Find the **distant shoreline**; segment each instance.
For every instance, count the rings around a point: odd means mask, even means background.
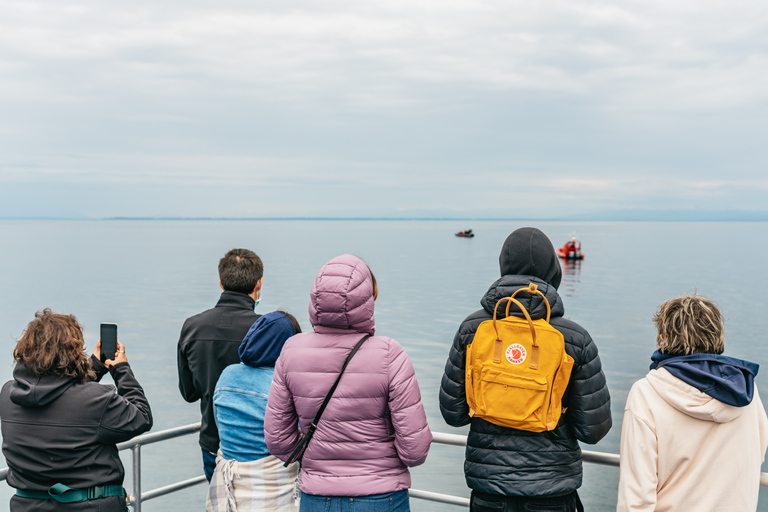
[[[57,221],[66,222],[141,221],[165,221],[182,222],[195,221],[216,222],[281,221],[320,221],[324,222],[357,221],[377,222],[382,221],[412,222],[417,221],[440,222],[588,222],[701,222],[768,222],[768,213],[760,213],[753,216],[744,215],[722,216],[711,215],[691,216],[684,215],[676,216],[664,216],[588,217],[554,218],[474,217],[112,217],[96,218],[74,217],[0,217],[0,221]]]

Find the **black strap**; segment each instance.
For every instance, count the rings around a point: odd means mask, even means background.
[[[298,459],[313,436],[322,415],[338,385],[345,370],[352,358],[362,345],[371,335],[366,335],[356,344],[347,357],[336,380],[330,389],[319,409],[314,420],[309,427],[306,433],[284,464],[285,468],[293,461]]]

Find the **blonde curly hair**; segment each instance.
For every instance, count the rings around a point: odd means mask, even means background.
[[[694,293],[668,300],[659,306],[653,318],[658,333],[657,338],[658,349],[663,353],[670,355],[688,355],[698,353],[720,354],[724,352],[725,341],[723,329],[723,316],[715,303],[704,296]]]

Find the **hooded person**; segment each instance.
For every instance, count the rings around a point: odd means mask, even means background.
[[[759,369],[757,364],[722,355],[724,350],[723,319],[718,307],[705,297],[694,294],[669,300],[660,306],[654,318],[658,333],[656,350],[651,357],[650,373],[633,385],[626,402],[622,431],[618,511],[726,510],[753,511],[757,509],[761,467],[768,445],[768,419],[754,382]]]
[[[207,512],[263,511],[268,512],[295,512],[300,509],[293,491],[300,467],[295,463],[283,468],[282,462],[270,454],[264,439],[264,417],[274,373],[274,367],[287,340],[302,331],[294,316],[278,310],[262,316],[251,326],[239,348],[240,363],[225,368],[216,384],[213,397],[214,416],[220,439],[215,468],[209,489],[206,507]]]
[[[409,468],[425,462],[432,440],[413,367],[405,351],[394,339],[375,334],[374,303],[378,295],[378,287],[371,271],[363,261],[351,255],[343,255],[333,259],[320,269],[310,293],[309,317],[315,331],[294,336],[286,345],[276,365],[274,383],[269,396],[265,424],[265,439],[270,452],[282,460],[288,460],[310,431],[315,433],[304,446],[301,461],[300,487],[302,512],[337,510],[354,510],[400,512],[409,510],[408,491],[411,482]],[[326,399],[327,406],[316,424],[314,419]]]
[[[534,228],[521,228],[510,234],[504,243],[499,259],[501,277],[492,284],[480,301],[482,308],[468,316],[461,324],[454,338],[441,382],[439,398],[441,412],[448,425],[456,427],[470,424],[464,469],[467,485],[472,489],[470,511],[503,511],[545,509],[566,511],[583,510],[577,492],[582,482],[582,458],[578,440],[593,445],[604,437],[612,426],[610,399],[597,348],[587,331],[575,322],[565,319],[563,302],[557,291],[561,281],[562,271],[553,245],[543,232]],[[565,410],[553,431],[531,432],[497,425],[477,417],[471,417],[466,395],[466,353],[480,324],[491,319],[497,302],[522,288],[527,288],[530,283],[536,284],[551,306],[550,325],[563,334],[566,353],[575,360],[562,404]],[[534,320],[545,318],[547,314],[546,303],[540,296],[521,293],[516,296]],[[523,316],[522,312],[513,307],[509,315]],[[498,317],[504,317],[504,308],[499,308]]]
[[[100,340],[90,359],[85,352],[82,327],[74,316],[54,313],[49,309],[37,312],[18,341],[13,353],[15,364],[13,379],[5,384],[0,392],[0,421],[2,425],[2,452],[8,464],[7,483],[16,490],[7,510],[14,512],[124,512],[127,508],[127,494],[123,486],[125,471],[119,455],[117,445],[149,430],[153,423],[150,405],[128,362],[124,345],[118,341],[114,357],[108,360],[102,355]],[[114,386],[97,383],[108,372],[112,375]]]

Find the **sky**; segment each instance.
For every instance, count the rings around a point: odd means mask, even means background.
[[[354,217],[613,218],[662,215],[768,217],[768,2],[747,0],[604,1],[558,0],[305,0],[124,2],[5,0],[0,3],[0,218],[223,217]]]

